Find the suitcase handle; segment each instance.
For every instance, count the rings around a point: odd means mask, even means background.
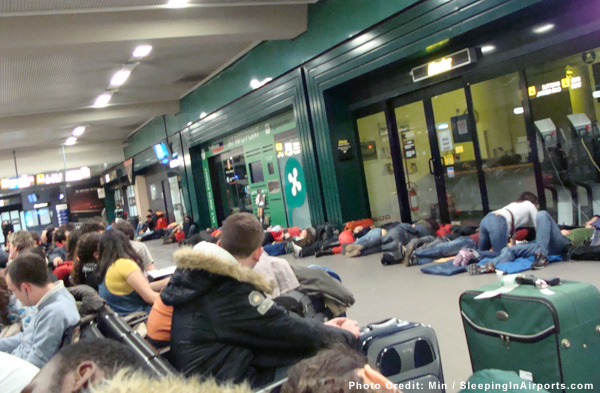
[[[370,330],[379,329],[390,327],[399,324],[399,320],[396,318],[390,318],[390,319],[374,323],[368,324],[367,326]]]

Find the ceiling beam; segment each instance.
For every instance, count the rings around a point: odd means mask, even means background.
[[[242,38],[246,41],[285,39],[293,38],[307,30],[307,4],[300,5],[204,8],[196,8],[176,10],[166,9],[130,12],[56,15],[38,16],[18,16],[3,18],[0,24],[0,47],[3,57],[7,56],[5,51],[9,49],[22,48],[52,47],[58,45],[92,44],[111,42],[136,41],[140,43],[163,39],[175,38],[234,36]]]

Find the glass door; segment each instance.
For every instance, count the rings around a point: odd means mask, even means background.
[[[475,142],[472,137],[477,134],[471,128],[467,106],[467,101],[464,88],[462,88],[430,97],[433,113],[433,125],[437,137],[442,166],[442,173],[446,191],[446,197],[450,221],[459,221],[463,224],[476,224],[483,218],[484,214],[478,168],[475,151]]]

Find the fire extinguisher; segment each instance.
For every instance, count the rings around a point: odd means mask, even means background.
[[[411,211],[415,212],[419,210],[418,197],[417,189],[415,185],[410,186],[410,182],[409,184],[410,188],[408,189],[408,193],[410,205],[411,207]]]

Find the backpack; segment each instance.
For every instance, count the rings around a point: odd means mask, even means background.
[[[338,235],[340,231],[336,229],[333,224],[327,223],[325,223],[316,227],[316,240],[325,240],[332,239]]]

